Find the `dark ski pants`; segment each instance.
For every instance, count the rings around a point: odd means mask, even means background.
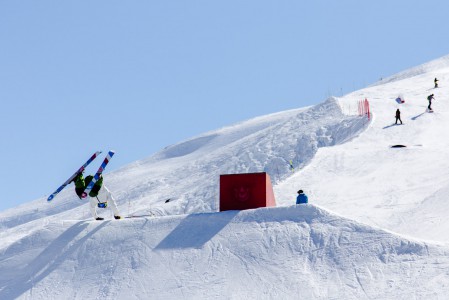
[[[396,121],[395,123],[396,125],[399,119],[400,123],[401,125],[402,123],[402,119],[401,121],[400,117],[396,117]]]

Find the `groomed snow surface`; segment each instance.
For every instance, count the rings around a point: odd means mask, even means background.
[[[146,159],[133,163],[105,176],[105,182],[116,198],[123,216],[144,216],[113,221],[110,210],[101,211],[106,221],[92,221],[86,202],[79,201],[71,185],[48,204],[45,197],[0,213],[0,299],[409,299],[446,299],[449,294],[449,158],[449,95],[449,55],[386,79],[374,85],[339,98],[331,98],[315,106],[267,115],[217,130],[166,148]],[[268,171],[273,183],[278,207],[241,211],[218,212],[219,174]],[[358,116],[358,100],[369,99],[372,117]],[[309,195],[310,204],[295,206],[296,191],[301,188]],[[426,113],[427,95],[435,93],[434,113]],[[403,125],[393,125],[396,108],[401,109]],[[434,77],[439,78],[440,88],[433,89]],[[400,105],[394,100],[400,95],[406,100]],[[54,178],[56,188],[65,178]],[[405,145],[405,148],[391,148],[392,145]],[[296,167],[292,173],[290,162]]]

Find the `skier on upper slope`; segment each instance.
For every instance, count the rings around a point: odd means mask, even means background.
[[[115,219],[121,219],[120,214],[118,210],[116,202],[111,193],[106,187],[103,183],[103,178],[101,175],[88,195],[83,192],[93,178],[92,174],[85,178],[81,172],[74,180],[75,184],[75,191],[79,198],[83,199],[89,196],[90,204],[90,208],[93,218],[97,220],[104,220],[104,218],[98,216],[96,209],[97,206],[101,208],[106,208],[109,202],[113,211]]]
[[[435,84],[434,88],[438,88],[438,80],[436,77],[434,80],[434,84]]]
[[[434,100],[434,94],[432,94],[428,96],[427,99],[429,103],[428,108],[429,111],[432,111],[431,104],[432,104],[432,100]]]
[[[398,108],[395,115],[396,121],[395,123],[396,125],[399,119],[400,123],[401,125],[402,123],[402,121],[400,115],[401,114],[399,109]]]

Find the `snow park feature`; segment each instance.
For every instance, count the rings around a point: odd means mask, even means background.
[[[449,55],[423,65],[404,71],[365,88],[340,97],[332,97],[312,106],[265,115],[202,134],[169,146],[150,156],[103,175],[124,216],[138,216],[115,221],[93,222],[87,203],[78,199],[71,186],[63,189],[53,201],[47,202],[45,196],[17,207],[0,212],[0,299],[342,299],[446,299],[449,294],[449,170],[449,86],[443,82],[449,77]],[[223,174],[263,173],[270,175],[277,206],[254,209],[220,211],[218,177]],[[401,105],[401,117],[407,125],[384,128],[392,123],[392,116],[398,105],[394,100],[400,91],[407,92],[407,102]],[[429,84],[437,76],[442,82],[436,91],[435,114],[425,113]],[[358,115],[357,104],[362,99],[369,99],[371,118]],[[297,190],[302,188],[309,197],[309,204],[295,205]],[[58,186],[61,178],[50,177]],[[407,145],[393,150],[390,145]]]
[[[220,211],[233,210],[240,210],[264,207],[271,207],[276,206],[276,203],[270,177],[265,171],[261,173],[233,174],[220,175]]]

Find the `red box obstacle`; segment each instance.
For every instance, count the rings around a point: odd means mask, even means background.
[[[220,211],[233,210],[241,210],[265,207],[276,206],[274,194],[269,175],[264,172],[262,173],[232,174],[220,175]]]

